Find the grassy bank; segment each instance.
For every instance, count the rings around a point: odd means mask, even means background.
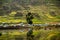
[[[53,35],[58,34],[58,32],[60,36],[60,30],[55,29],[57,30],[46,30],[42,29],[40,30],[35,30],[33,31],[34,39],[35,40],[52,40],[50,39]],[[16,40],[14,39],[18,40],[16,39],[24,40],[28,40],[25,38],[27,38],[26,34],[27,36],[27,31],[22,32],[18,30],[12,30],[14,31],[9,30],[11,31],[7,31],[5,35],[4,33],[1,37],[0,35],[0,40]],[[54,36],[54,37],[55,37],[56,36]],[[59,39],[59,36],[58,37]]]

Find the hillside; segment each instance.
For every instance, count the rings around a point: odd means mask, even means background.
[[[10,23],[10,22],[14,22],[15,23],[15,22],[26,22],[26,20],[25,19],[26,17],[25,16],[29,12],[33,13],[34,18],[33,21],[34,23],[46,23],[46,22],[60,22],[60,5],[59,5],[60,1],[59,0],[53,0],[53,1],[52,0],[5,0],[5,1],[1,1],[0,3],[2,3],[0,4],[1,6],[0,6],[0,18],[1,20],[0,20],[0,24],[1,22],[9,22]],[[24,19],[25,21],[22,20]],[[15,20],[15,19],[17,19]],[[8,20],[6,21],[6,20]],[[1,4],[2,4],[2,5]],[[17,20],[18,20],[18,21]]]

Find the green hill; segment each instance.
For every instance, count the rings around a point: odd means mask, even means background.
[[[34,17],[33,22],[36,23],[40,23],[53,22],[60,22],[60,10],[59,12],[60,8],[59,10],[60,6],[59,5],[60,1],[58,0],[52,0],[54,1],[50,0],[4,0],[6,1],[1,1],[0,3],[2,3],[2,5],[0,4],[1,5],[0,8],[0,23],[3,22],[8,22],[9,23],[14,22],[12,23],[21,22],[26,22],[25,17],[26,19],[25,15],[29,12],[31,12],[32,13]],[[18,21],[17,22],[17,20],[18,20]]]

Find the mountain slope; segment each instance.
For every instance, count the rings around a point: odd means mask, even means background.
[[[57,3],[55,2],[59,0],[52,0],[54,1],[50,0],[5,0],[1,8],[0,15],[1,17],[0,18],[4,17],[3,16],[5,17],[6,15],[6,19],[4,18],[6,20],[7,20],[7,18],[9,18],[8,21],[10,19],[11,20],[15,20],[16,16],[15,14],[21,13],[20,14],[24,15],[21,17],[21,15],[16,17],[18,18],[16,19],[20,19],[24,18],[25,20],[25,17],[26,13],[30,12],[33,13],[34,17],[33,21],[36,22],[59,22],[60,18],[60,12],[59,5],[58,5],[60,1]],[[15,13],[14,15],[14,11]],[[1,20],[3,20],[2,18]],[[3,1],[2,0],[2,2],[3,2]],[[1,13],[2,13],[2,14],[1,15]],[[13,14],[13,15],[12,16],[12,14]],[[19,20],[19,22],[20,22],[20,21]]]

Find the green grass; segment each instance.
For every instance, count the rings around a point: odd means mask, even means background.
[[[24,17],[20,17],[22,18],[18,17],[18,18],[14,17],[14,16],[17,12],[18,11],[20,10],[14,11],[12,12],[8,15],[3,15],[6,17],[0,16],[0,23],[4,22],[9,23],[7,22],[11,23],[22,22],[26,22],[26,17],[25,16],[28,12],[26,11],[32,12],[30,13],[34,13],[37,14],[35,13],[40,14],[38,15],[42,18],[41,19],[35,18],[33,19],[33,23],[41,23],[54,22],[60,22],[60,16],[58,10],[60,10],[60,9],[57,8],[59,7],[53,6],[52,9],[50,5],[49,7],[43,5],[39,6],[35,6],[29,5],[30,10],[24,10],[20,11],[20,12],[24,14]],[[50,12],[53,11],[57,14],[57,16],[54,16],[50,15],[49,11]],[[55,12],[55,11],[56,11],[57,12]],[[15,20],[15,18],[16,18],[16,19]]]
[[[60,30],[46,30],[40,29],[42,30],[35,30],[33,31],[34,39],[37,40],[45,40],[51,35],[55,34],[60,33]],[[17,31],[19,30],[16,30],[12,31],[8,31],[5,35],[4,33],[1,37],[0,35],[0,40],[9,40],[7,39],[12,40],[10,39],[15,40],[16,36],[17,38],[21,38],[21,37],[26,39],[27,35],[26,37],[27,33],[27,31],[21,32]]]

